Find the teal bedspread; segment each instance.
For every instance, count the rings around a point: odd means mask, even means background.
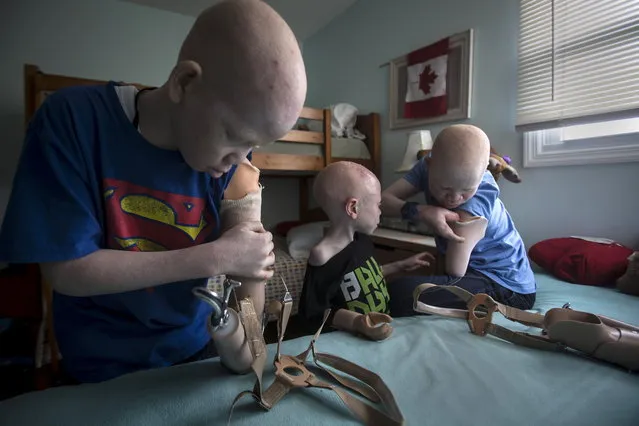
[[[385,342],[370,342],[339,332],[322,335],[318,342],[318,350],[344,357],[380,374],[393,392],[408,425],[571,425],[639,425],[639,376],[606,364],[567,354],[544,352],[516,346],[492,337],[483,338],[469,334],[465,321],[432,317],[413,317],[395,320],[395,333]],[[67,426],[110,425],[162,426],[167,425],[225,425],[231,401],[240,391],[250,389],[255,381],[251,375],[233,376],[226,373],[215,359],[185,365],[133,374],[104,383],[52,389],[20,396],[0,403],[0,425],[63,425]],[[302,389],[287,396],[269,412],[262,410],[248,397],[239,402],[233,416],[231,425],[311,425],[358,424],[336,396],[331,391]],[[613,290],[563,283],[543,274],[538,274],[539,292],[536,307],[539,312],[571,302],[573,309],[590,311],[639,325],[639,298],[620,294]],[[308,345],[308,337],[285,342],[282,353],[297,354]],[[524,330],[497,315],[497,322]],[[271,384],[272,367],[265,376],[266,384]],[[276,347],[270,345],[269,349],[271,357]]]

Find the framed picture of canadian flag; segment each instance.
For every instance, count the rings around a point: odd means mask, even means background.
[[[389,116],[391,129],[397,129],[443,122],[467,119],[471,116],[472,73],[473,55],[473,28],[433,42],[389,62],[390,74]]]

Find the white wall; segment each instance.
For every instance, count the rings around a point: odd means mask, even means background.
[[[318,33],[305,41],[304,51],[309,80],[308,104],[320,106],[342,101],[353,103],[364,112],[381,112],[383,121],[382,134],[383,186],[387,186],[402,175],[394,173],[403,155],[407,131],[390,131],[388,127],[388,68],[379,68],[380,64],[442,38],[472,27],[476,33],[472,123],[480,126],[487,132],[498,151],[512,157],[524,180],[521,184],[501,183],[502,197],[528,246],[542,239],[570,235],[587,235],[611,238],[639,248],[639,226],[636,219],[639,208],[639,163],[526,169],[522,169],[522,140],[514,129],[516,102],[517,76],[518,0],[359,0],[356,4]],[[435,135],[443,126],[427,126]]]
[[[9,0],[0,5],[0,141],[0,219],[4,213],[24,134],[23,64],[28,63],[39,66],[43,72],[98,79],[131,81],[152,85],[161,85],[173,66],[180,45],[194,19],[184,16],[114,0]]]

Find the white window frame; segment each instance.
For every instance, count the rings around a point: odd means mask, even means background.
[[[533,117],[526,117],[521,121],[518,115],[517,131],[523,135],[523,167],[538,167],[639,162],[639,110],[636,98],[621,99],[624,97],[601,98],[593,97],[591,106],[597,106],[597,99],[603,99],[607,101],[600,111],[592,108],[583,110],[584,116],[575,115],[582,103],[588,103],[585,94],[573,93],[574,97],[560,99],[558,106],[567,99],[575,99],[577,103],[571,104],[566,117],[555,117],[550,104],[545,105],[541,104],[540,111],[526,112]],[[549,39],[545,32],[553,28],[552,38],[554,44],[554,28],[547,19],[555,19],[555,4],[560,5],[559,16],[566,17],[566,8],[571,3],[566,0],[520,0],[528,7],[522,10],[521,19],[527,22],[534,22],[539,27],[533,33],[528,27],[523,40],[527,49],[528,63],[531,55],[543,54]],[[545,68],[528,66],[523,75],[524,88],[530,90],[523,95],[529,102],[534,93],[549,90],[542,85],[535,87],[534,78],[548,78],[544,72]],[[617,1],[609,1],[611,17],[619,18],[621,9],[624,5]],[[618,28],[609,28],[614,37],[607,41],[618,43],[618,36],[624,32]],[[637,15],[637,5],[634,0],[626,0],[631,7],[628,17]],[[629,47],[627,53],[636,64],[637,50]],[[596,40],[596,44],[600,50],[607,39],[603,37]],[[619,44],[614,44],[615,60],[619,60]],[[625,88],[617,84],[614,91],[609,93],[621,93]],[[636,77],[628,87],[636,93]],[[636,67],[631,67],[627,74],[634,76],[636,72]],[[584,57],[585,48],[580,46],[578,54]],[[572,16],[572,22],[562,24],[575,26],[577,21]],[[618,66],[615,70],[618,80],[621,70]],[[548,120],[544,121],[544,108],[547,109]],[[563,35],[565,41],[566,27],[561,27]],[[637,25],[630,21],[624,21],[625,25]],[[593,14],[586,23],[593,24]],[[555,71],[553,67],[552,76],[554,82]],[[602,3],[597,3],[597,7],[604,7]],[[561,76],[561,68],[556,72]],[[567,84],[564,88],[574,87]],[[552,9],[552,18],[548,14]],[[574,73],[574,64],[570,71]]]
[[[606,135],[593,131],[597,136],[579,139],[571,139],[565,136],[568,127],[560,127],[558,128],[523,132],[524,153],[523,164],[525,168],[574,165],[603,164],[639,162],[639,131],[635,132],[616,134],[612,130],[611,134]],[[570,126],[583,133],[588,134],[587,128],[588,124],[576,126]],[[613,128],[618,119],[606,122],[600,122],[601,126],[609,126]]]

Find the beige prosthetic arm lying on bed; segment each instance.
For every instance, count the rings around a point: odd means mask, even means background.
[[[487,225],[487,219],[483,217],[472,216],[463,211],[458,211],[461,220],[451,224],[451,228],[454,233],[464,238],[464,242],[448,241],[447,249],[445,258],[446,274],[457,277],[463,277],[466,273],[471,253],[477,243],[484,237]]]
[[[261,187],[259,183],[259,170],[248,163],[243,163],[238,166],[234,175],[224,194],[220,212],[222,233],[242,222],[261,222]],[[235,309],[228,307],[228,317],[220,327],[210,327],[209,331],[215,343],[222,363],[235,373],[244,373],[249,372],[253,359],[245,333],[237,311],[239,307],[235,306]],[[226,278],[237,281],[242,285],[233,289],[238,300],[251,296],[259,319],[261,319],[265,301],[265,281],[235,276]]]
[[[363,314],[345,309],[338,309],[333,318],[332,325],[336,328],[356,334],[361,334],[369,339],[377,341],[384,340],[392,334],[393,328],[388,324],[393,320],[390,316],[383,313],[375,312],[371,312],[367,314]]]

